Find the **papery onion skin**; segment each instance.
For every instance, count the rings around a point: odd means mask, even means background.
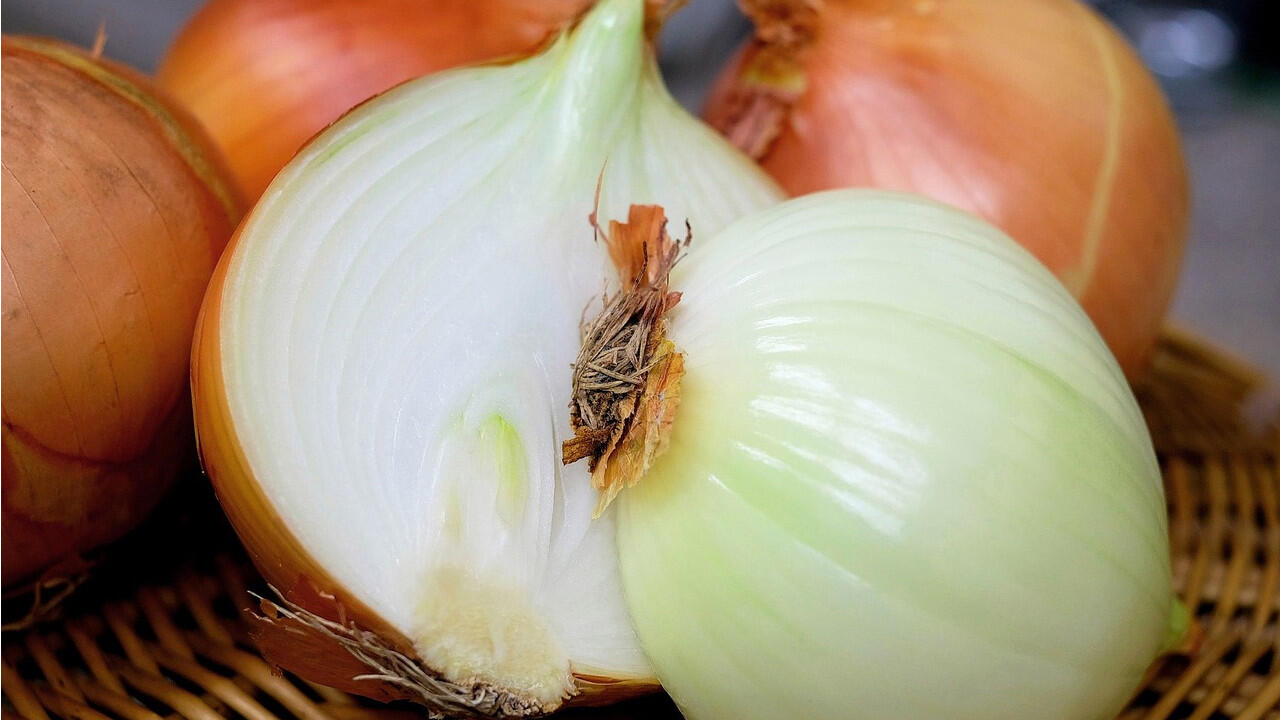
[[[637,486],[621,493],[618,540],[625,589],[638,634],[664,685],[690,719],[775,717],[967,719],[1046,717],[1091,720],[1115,717],[1166,640],[1166,631],[1179,612],[1171,586],[1166,515],[1159,469],[1140,411],[1118,367],[1080,308],[1046,270],[1013,241],[974,217],[921,198],[880,191],[840,190],[799,198],[741,220],[687,256],[671,280],[684,293],[668,335],[687,355],[680,410],[667,451]]]
[[[590,4],[585,0],[359,0],[211,0],[185,26],[160,64],[157,75],[160,85],[186,105],[208,129],[224,152],[246,197],[257,198],[275,174],[309,138],[358,103],[401,82],[453,66],[529,54]]]
[[[1157,84],[1125,41],[1092,10],[1073,0],[827,0],[820,3],[786,2],[783,7],[817,6],[812,44],[768,69],[752,68],[765,45],[754,40],[719,78],[703,115],[742,146],[753,145],[763,166],[794,196],[829,188],[867,186],[917,192],[976,213],[1006,231],[1045,263],[1082,303],[1131,380],[1145,368],[1175,286],[1183,250],[1188,214],[1187,173],[1174,120]],[[741,115],[746,97],[804,88],[775,125],[754,126]],[[779,24],[795,24],[802,13]]]
[[[3,580],[6,586],[121,535],[149,513],[190,454],[192,441],[186,382],[191,332],[208,277],[240,214],[240,203],[218,154],[197,123],[136,73],[58,42],[6,36],[3,42],[4,267],[3,380]]]

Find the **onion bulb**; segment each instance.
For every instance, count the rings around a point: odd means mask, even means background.
[[[607,289],[608,256],[585,222],[597,198],[600,218],[623,218],[631,202],[661,202],[672,220],[711,234],[738,217],[781,200],[781,193],[762,171],[668,96],[645,40],[645,11],[641,0],[605,0],[539,54],[516,64],[453,70],[406,83],[361,105],[309,143],[274,179],[225,252],[204,302],[193,351],[192,385],[201,457],[224,507],[258,567],[280,595],[255,622],[255,637],[268,659],[304,677],[377,699],[410,699],[444,713],[510,717],[541,714],[565,705],[597,703],[658,687],[630,625],[618,575],[612,512],[592,521],[596,500],[582,465],[560,468],[560,443],[569,433],[570,365],[577,353],[584,310]]]
[[[1005,235],[968,214],[918,198],[874,190],[838,190],[800,198],[742,219],[686,255],[669,281],[681,294],[667,336],[685,355],[680,403],[667,448],[638,484],[619,495],[618,548],[627,604],[640,639],[663,684],[690,720],[798,717],[1100,720],[1117,714],[1158,652],[1175,639],[1186,615],[1172,594],[1164,499],[1158,466],[1140,411],[1116,362],[1078,304],[1042,265]]]
[[[182,102],[203,122],[225,153],[245,196],[255,198],[304,142],[356,104],[405,80],[457,65],[531,53],[586,6],[588,0],[324,0],[210,0],[184,27],[158,68],[159,84]]]
[[[138,522],[156,503],[191,450],[191,425],[186,382],[191,335],[204,289],[223,246],[239,218],[238,202],[228,185],[218,156],[194,120],[155,93],[146,78],[53,41],[6,37],[3,42],[3,582],[8,585],[118,536]]]
[[[1142,371],[1176,284],[1189,208],[1186,171],[1174,121],[1154,79],[1120,36],[1090,9],[1075,0],[798,0],[779,2],[743,1],[757,23],[757,35],[720,78],[704,113],[708,120],[754,156],[793,195],[834,187],[869,186],[918,192],[978,214],[1005,230],[1049,267],[1083,305],[1130,378]]]

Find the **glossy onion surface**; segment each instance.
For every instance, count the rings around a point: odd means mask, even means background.
[[[1158,467],[1141,415],[1116,363],[1078,305],[1045,269],[1011,240],[978,219],[921,199],[876,191],[836,191],[798,199],[744,219],[692,252],[671,280],[685,294],[673,317],[670,336],[686,353],[686,373],[670,449],[636,487],[621,493],[618,536],[625,593],[639,637],[663,683],[690,718],[1058,718],[1081,720],[1114,717],[1162,645],[1173,607],[1164,503]]]

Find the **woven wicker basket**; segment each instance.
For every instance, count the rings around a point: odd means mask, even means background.
[[[423,717],[411,707],[374,706],[345,694],[273,672],[249,642],[237,609],[251,606],[249,590],[261,587],[201,482],[193,481],[155,522],[110,555],[94,579],[57,607],[63,618],[3,634],[3,720],[63,718],[77,720],[241,717],[251,720],[297,718],[346,720]],[[1194,652],[1162,658],[1153,669],[1121,719],[1280,720],[1280,467],[1280,432],[1250,433],[1240,411],[1261,378],[1183,334],[1167,333],[1149,380],[1137,389],[1162,461],[1169,508],[1175,587],[1198,617],[1200,636]],[[600,710],[567,712],[565,718],[679,718],[671,701],[659,695]],[[144,558],[145,569],[122,566],[121,558]],[[6,606],[33,599],[10,598]]]

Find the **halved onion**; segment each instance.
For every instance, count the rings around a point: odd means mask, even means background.
[[[272,183],[223,258],[207,294],[193,352],[196,417],[203,460],[227,512],[262,572],[285,598],[259,624],[258,637],[270,659],[308,678],[377,698],[408,698],[442,711],[516,717],[651,689],[657,684],[631,629],[618,576],[612,515],[591,521],[595,498],[582,467],[559,468],[559,448],[568,431],[569,367],[577,352],[579,323],[588,305],[606,289],[608,259],[586,223],[599,177],[601,216],[621,218],[632,201],[661,201],[677,224],[687,219],[706,234],[781,197],[755,165],[678,107],[665,91],[645,40],[641,0],[607,0],[541,55],[515,65],[452,71],[404,85],[359,107],[305,148]]]

